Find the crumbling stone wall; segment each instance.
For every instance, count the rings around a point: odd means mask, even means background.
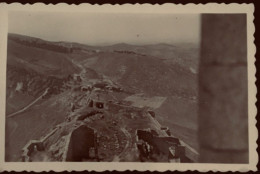
[[[45,147],[46,140],[56,132],[58,128],[56,128],[54,129],[44,137],[39,140],[31,140],[24,146],[22,150],[22,154],[21,157],[23,162],[27,162],[31,161],[31,155],[35,150],[38,151],[42,151],[46,148]]]
[[[170,162],[175,159],[179,158],[179,162],[191,162],[193,161],[186,156],[185,147],[181,145],[179,139],[174,137],[166,136],[167,137],[158,136],[151,130],[147,129],[149,130],[136,130],[137,146],[138,149],[140,154],[140,160],[142,161],[144,156],[145,157],[153,156],[156,154],[162,157],[157,159],[161,162],[164,162],[160,160],[166,160]]]
[[[201,34],[201,55],[199,71],[199,128],[200,158],[200,162],[221,163],[248,163],[248,101],[247,78],[247,27],[246,14],[204,14],[201,19],[202,23]]]
[[[108,104],[104,101],[98,101],[91,99],[88,101],[88,106],[96,109],[108,109],[109,108]]]
[[[44,146],[42,141],[38,140],[30,140],[25,146],[22,150],[22,161],[25,162],[29,162],[31,161],[31,157],[30,157],[31,155],[35,150],[40,151],[44,150]]]
[[[97,154],[96,134],[94,130],[90,128],[85,125],[83,125],[73,131],[70,137],[70,143],[69,141],[66,157],[66,161],[81,161],[90,158],[89,153],[90,148],[95,148],[95,153]]]

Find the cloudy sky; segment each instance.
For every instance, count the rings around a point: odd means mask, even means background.
[[[137,44],[138,45],[146,44],[167,43],[172,44],[180,42],[198,43],[200,36],[199,29],[200,31],[200,19],[198,14],[129,14],[121,13],[123,14],[95,13],[81,13],[43,12],[11,12],[9,15],[9,32],[36,37],[51,41],[68,41],[82,43],[92,45],[107,45],[119,43]]]

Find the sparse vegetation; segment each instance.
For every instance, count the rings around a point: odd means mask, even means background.
[[[189,69],[195,71],[197,47],[181,45],[176,46],[164,44],[137,46],[124,44],[102,47],[95,47],[75,43],[57,42],[50,42],[35,38],[12,34],[9,34],[7,68],[7,94],[6,98],[7,104],[7,114],[20,110],[42,94],[48,88],[48,92],[31,107],[12,118],[8,118],[6,124],[6,161],[18,161],[21,148],[31,139],[38,139],[58,125],[58,129],[52,137],[47,140],[44,158],[51,161],[62,160],[62,158],[69,133],[78,126],[85,124],[96,130],[100,138],[100,161],[123,161],[140,160],[135,147],[136,140],[135,135],[135,129],[148,128],[155,130],[162,131],[158,123],[169,127],[173,135],[184,140],[190,145],[196,148],[196,102],[197,95],[196,74]],[[101,101],[103,107],[98,107],[93,104],[89,105],[90,100]],[[155,161],[163,159],[167,161],[164,156],[154,156],[150,159]],[[153,123],[153,119],[159,120],[157,124]],[[152,119],[147,115],[152,112]]]

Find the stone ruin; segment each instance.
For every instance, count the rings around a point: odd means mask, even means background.
[[[95,130],[85,125],[82,125],[77,128],[71,132],[69,140],[67,143],[63,157],[63,161],[78,162],[92,160],[97,160],[98,162],[98,147],[97,149],[98,143],[97,138],[97,134]]]
[[[36,151],[42,151],[44,150],[44,146],[42,141],[38,140],[30,140],[25,146],[22,150],[22,161],[25,162],[30,162],[32,161],[31,156],[32,153]]]
[[[165,136],[163,137],[159,136],[157,132],[153,130],[149,129],[145,130],[136,130],[137,148],[139,151],[139,155],[140,161],[149,161],[170,162],[193,162],[188,158],[186,157],[185,152],[185,147],[181,145],[179,139],[171,136]]]
[[[62,156],[62,161],[72,161],[70,162],[78,161],[76,162],[85,161],[98,161],[98,139],[97,134],[95,130],[85,125],[78,125],[80,126],[76,128],[67,136],[69,136],[65,145],[65,149]],[[22,155],[21,155],[23,163],[24,162],[31,162],[36,160],[38,155],[42,153],[47,153],[46,150],[46,144],[48,144],[46,140],[55,133],[58,128],[56,128],[43,138],[39,140],[31,140],[26,144],[22,150]]]
[[[49,134],[48,134],[44,137],[39,140],[31,140],[26,144],[22,150],[22,155],[21,155],[23,163],[24,162],[29,162],[33,161],[31,156],[32,156],[33,153],[39,151],[44,151],[45,149],[45,143],[48,138],[56,132],[58,128],[53,129]]]
[[[102,110],[103,109],[108,109],[108,107],[107,102],[98,100],[90,99],[88,103],[88,107],[90,107],[96,109]]]
[[[82,86],[81,89],[82,92],[92,91],[93,90],[93,86],[89,85],[85,86]]]

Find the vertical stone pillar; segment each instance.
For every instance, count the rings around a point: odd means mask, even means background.
[[[201,55],[199,71],[199,128],[200,158],[200,162],[215,163],[248,163],[248,105],[247,74],[247,31],[246,14],[203,14],[201,17]]]

